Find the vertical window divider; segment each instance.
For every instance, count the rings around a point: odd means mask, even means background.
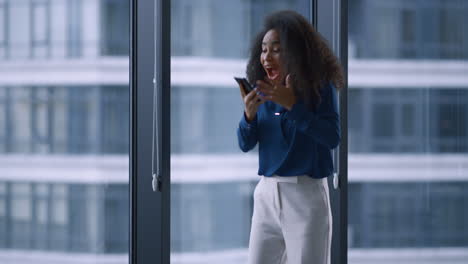
[[[339,98],[340,100],[340,121],[342,126],[341,133],[341,142],[339,150],[340,162],[340,174],[342,183],[340,187],[340,247],[341,263],[348,264],[348,184],[348,108],[348,0],[340,0],[340,6],[339,15],[340,19],[340,32],[338,33],[340,36],[340,58],[344,73],[344,88]]]
[[[130,129],[130,236],[129,263],[135,264],[158,263],[169,264],[170,256],[170,207],[169,195],[170,151],[169,125],[170,121],[170,17],[170,0],[132,0],[130,7]],[[152,142],[153,95],[154,89],[153,79],[158,82],[161,93],[160,108],[160,113],[155,113],[161,116],[160,139],[160,145],[161,149],[160,166],[162,178],[162,192],[153,192],[152,185]],[[159,66],[157,69],[158,73],[155,77],[154,66]]]
[[[159,8],[160,8],[158,14],[160,16],[161,30],[161,46],[159,50],[159,54],[161,61],[161,96],[160,100],[161,106],[161,135],[160,142],[162,156],[160,165],[162,176],[162,230],[161,234],[162,246],[162,264],[170,264],[171,243],[170,234],[171,220],[170,215],[171,209],[170,196],[171,190],[170,185],[171,181],[170,168],[170,156],[171,152],[170,148],[171,144],[170,132],[171,106],[170,108],[171,96],[170,82],[171,72],[171,48],[171,0],[158,0]]]

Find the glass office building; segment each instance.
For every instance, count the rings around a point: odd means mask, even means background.
[[[99,262],[116,259],[118,263],[127,263],[129,210],[128,205],[128,192],[129,98],[128,93],[129,1],[89,0],[0,0],[0,263],[68,263],[72,261]]]
[[[129,95],[129,0],[0,0],[0,263],[128,263],[129,202],[128,195]],[[348,0],[349,21],[349,105],[348,109],[349,161],[348,229],[349,263],[434,263],[459,264],[468,260],[468,103],[468,0]],[[171,167],[172,171],[171,208],[171,251],[173,263],[245,263],[252,208],[252,192],[258,179],[256,150],[248,154],[241,153],[237,145],[236,130],[243,108],[238,89],[232,75],[244,75],[250,40],[260,27],[264,16],[274,10],[287,8],[301,11],[306,17],[310,2],[301,0],[242,0],[230,1],[208,0],[173,0],[172,4],[171,47]]]

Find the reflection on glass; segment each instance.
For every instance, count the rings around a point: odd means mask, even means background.
[[[464,77],[468,71],[467,2],[462,0],[446,1],[440,0],[404,1],[351,0],[349,4],[349,34],[350,46],[349,69],[349,223],[349,263],[438,263],[451,264],[468,262],[468,229],[464,228],[468,213],[468,162],[468,132],[467,121],[468,83]]]
[[[129,0],[0,0],[0,263],[110,263],[128,263],[128,126],[129,122],[128,103],[128,18]]]
[[[258,157],[254,154],[244,154],[238,148],[236,129],[243,110],[243,105],[238,87],[232,76],[244,76],[251,39],[261,26],[265,15],[280,9],[293,9],[310,18],[310,1],[301,0],[293,1],[259,1],[249,0],[223,1],[213,0],[203,1],[177,0],[171,2],[171,52],[171,152],[171,263],[245,263],[246,259],[252,209],[252,192],[257,181]]]

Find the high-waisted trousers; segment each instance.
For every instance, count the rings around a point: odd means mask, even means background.
[[[275,176],[271,177],[262,177],[254,191],[254,206],[248,252],[248,264],[330,264],[330,257],[332,230],[332,218],[327,178],[315,179],[308,176],[284,177]]]

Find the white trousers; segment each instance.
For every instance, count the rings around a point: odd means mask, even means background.
[[[248,264],[330,264],[330,257],[332,230],[332,219],[327,178],[315,179],[308,176],[286,177],[274,177],[262,177],[254,191],[254,209],[249,243]]]

